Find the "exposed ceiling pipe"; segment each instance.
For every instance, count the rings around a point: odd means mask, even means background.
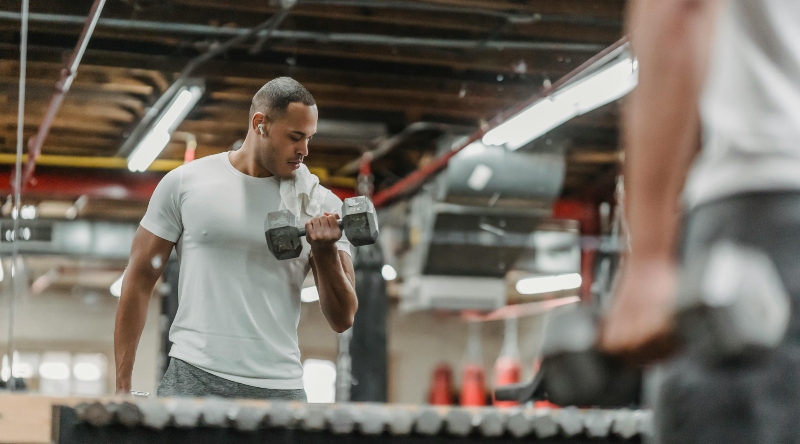
[[[36,135],[28,141],[29,157],[23,173],[21,183],[23,187],[30,181],[35,169],[36,159],[40,155],[42,146],[49,133],[50,128],[63,100],[71,85],[77,73],[77,69],[102,12],[106,0],[95,0],[92,6],[87,18],[83,19],[84,25],[83,29],[73,52],[65,67],[61,72],[61,77],[55,86],[55,90]]]
[[[407,176],[390,187],[374,196],[373,202],[376,207],[381,207],[390,203],[399,197],[416,189],[446,167],[450,159],[459,152],[474,142],[478,141],[490,130],[534,103],[549,96],[567,83],[582,77],[586,75],[588,70],[596,63],[621,51],[629,43],[629,39],[626,35],[620,40],[597,54],[553,84],[527,100],[522,102],[516,106],[499,114],[477,131],[454,146],[452,150],[438,157],[431,162]]]
[[[454,49],[531,50],[548,51],[589,52],[593,53],[604,49],[604,44],[520,41],[497,41],[409,37],[369,34],[315,32],[311,31],[275,30],[269,33],[263,29],[256,33],[260,36],[268,33],[272,39],[294,41],[307,41],[325,43],[365,44],[369,45],[394,46],[430,47]],[[141,31],[152,31],[213,36],[243,37],[244,41],[251,36],[252,29],[243,28],[225,27],[168,22],[145,21],[122,19],[101,19],[97,24],[103,27]],[[75,16],[35,13],[30,15],[31,22],[62,24],[75,24],[82,18]],[[20,14],[11,11],[0,11],[0,20],[20,20]]]
[[[188,83],[193,72],[201,65],[234,46],[263,33],[269,37],[288,15],[291,7],[295,3],[287,2],[288,7],[281,10],[262,23],[251,29],[242,29],[243,32],[230,39],[224,43],[213,48],[209,51],[189,61],[182,70],[180,75],[147,112],[116,154],[121,157],[126,157],[130,154],[158,117],[161,112],[172,100],[179,90]]]
[[[580,16],[508,12],[475,7],[453,6],[448,5],[413,2],[364,0],[303,0],[303,5],[337,6],[382,9],[397,9],[479,15],[503,19],[510,23],[559,23],[600,26],[618,27],[622,25],[621,20],[611,19],[605,19],[588,16]]]

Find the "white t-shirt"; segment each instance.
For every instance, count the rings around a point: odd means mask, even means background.
[[[268,213],[278,210],[280,205],[279,180],[274,177],[259,178],[246,175],[232,166],[226,152],[196,160],[169,172],[157,186],[141,224],[143,228],[168,241],[175,242],[180,263],[178,312],[168,334],[173,346],[168,354],[224,379],[257,387],[272,389],[303,389],[297,333],[300,313],[300,293],[302,284],[309,271],[310,246],[303,237],[303,250],[299,258],[279,261],[269,252],[263,226]],[[324,188],[326,195],[322,210],[341,215],[342,200]],[[338,249],[350,253],[350,244],[344,236],[337,244]]]
[[[701,111],[704,128],[705,146],[689,178],[685,191],[686,202],[691,206],[746,192],[778,190],[800,190],[800,0],[727,0],[718,23],[709,73],[701,101]]]

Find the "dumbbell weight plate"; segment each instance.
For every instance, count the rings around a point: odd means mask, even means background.
[[[342,213],[343,229],[350,243],[356,247],[366,245],[374,244],[377,239],[379,231],[376,212],[372,203],[369,199],[363,196],[352,197],[344,200],[342,207]]]

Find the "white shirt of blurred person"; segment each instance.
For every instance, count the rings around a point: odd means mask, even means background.
[[[280,209],[280,181],[291,180],[309,152],[308,143],[316,131],[318,114],[312,95],[296,81],[287,77],[271,80],[253,97],[247,136],[240,150],[205,157],[170,171],[159,183],[135,237],[122,288],[115,329],[116,385],[117,393],[129,393],[136,348],[144,325],[148,301],[172,248],[176,247],[180,263],[178,312],[168,335],[173,344],[170,355],[217,377],[258,388],[283,390],[302,389],[302,369],[297,337],[301,285],[310,268],[314,273],[322,310],[332,329],[340,333],[351,327],[357,307],[349,242],[342,235],[337,223],[342,201],[324,188],[323,216],[301,219],[307,229],[301,256],[295,259],[279,261],[269,252],[264,235],[264,222],[268,213]]]

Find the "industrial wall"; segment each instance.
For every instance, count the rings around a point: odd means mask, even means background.
[[[101,353],[108,357],[108,371],[105,378],[106,390],[110,393],[114,388],[113,359],[113,332],[117,300],[109,295],[47,292],[18,299],[15,331],[18,351],[23,352],[39,352]],[[389,315],[389,402],[416,403],[425,402],[433,368],[440,363],[448,363],[454,368],[454,382],[457,387],[460,379],[458,369],[465,352],[468,329],[467,323],[457,316],[427,311],[405,314],[400,314],[393,303]],[[303,359],[311,358],[335,360],[337,352],[337,337],[327,324],[317,303],[303,304],[301,319],[298,331]],[[147,323],[140,343],[133,375],[133,389],[154,392],[157,385],[157,365],[159,342],[159,301],[155,297],[151,302]],[[523,376],[530,376],[532,364],[540,335],[542,316],[521,319],[519,323],[520,352],[524,366]],[[488,371],[487,380],[491,379],[491,369],[502,345],[504,328],[502,321],[485,322],[482,327],[482,346],[484,363]],[[4,297],[0,313],[3,319],[7,319],[7,297]]]

